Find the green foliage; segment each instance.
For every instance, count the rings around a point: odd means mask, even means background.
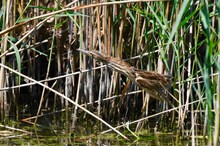
[[[18,48],[17,47],[12,41],[12,39],[11,41],[9,36],[8,42],[11,44],[12,47],[15,52],[16,60],[17,64],[18,72],[21,73],[21,60]],[[19,86],[21,81],[21,77],[19,74],[18,76],[18,84]]]

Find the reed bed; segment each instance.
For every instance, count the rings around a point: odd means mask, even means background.
[[[178,1],[135,0],[125,1],[103,1],[81,0],[67,1],[63,0],[51,1],[30,1],[26,0],[10,1],[3,0],[0,16],[0,39],[1,43],[0,64],[0,105],[1,121],[5,121],[11,115],[16,115],[15,119],[25,118],[21,115],[28,112],[35,116],[35,125],[42,109],[49,108],[53,111],[64,109],[68,111],[75,117],[80,116],[83,111],[98,119],[120,135],[127,138],[113,127],[125,127],[129,124],[133,126],[133,131],[139,131],[153,128],[159,131],[174,131],[185,137],[190,137],[193,143],[197,143],[199,135],[208,136],[209,144],[217,145],[219,140],[219,130],[220,80],[219,76],[220,66],[219,48],[220,26],[220,2],[203,0],[199,1],[182,0]],[[172,77],[171,87],[167,96],[174,107],[170,107],[167,102],[154,99],[146,92],[118,71],[110,69],[104,63],[83,54],[76,49],[87,50],[96,50],[106,56],[113,57],[126,62],[138,69],[158,72]],[[70,124],[77,126],[73,117]]]

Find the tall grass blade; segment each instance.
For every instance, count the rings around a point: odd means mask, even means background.
[[[172,26],[172,31],[171,31],[169,39],[166,46],[166,49],[168,49],[170,44],[172,43],[174,36],[177,32],[178,28],[179,24],[180,25],[183,15],[185,11],[185,9],[189,8],[189,1],[191,0],[184,0],[182,4],[179,12],[176,18],[177,18],[175,23],[173,27]]]
[[[16,60],[19,74],[20,73],[21,73],[21,60],[18,48],[17,47],[13,42],[8,39],[8,41],[11,45],[13,49],[15,52]],[[20,85],[21,80],[21,76],[19,75],[18,76],[18,85]]]

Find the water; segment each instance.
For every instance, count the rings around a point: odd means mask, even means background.
[[[101,135],[99,133],[102,131],[100,127],[106,127],[93,119],[89,119],[84,115],[78,118],[77,122],[75,124],[75,129],[73,129],[73,125],[72,121],[71,116],[68,112],[57,113],[50,115],[39,117],[36,128],[31,122],[34,122],[34,119],[30,120],[29,123],[20,121],[16,121],[10,120],[3,125],[9,127],[0,127],[0,145],[145,145],[149,146],[162,145],[174,146],[179,145],[192,145],[191,138],[183,138],[178,136],[173,132],[165,133],[159,132],[155,133],[150,130],[142,130],[141,132],[135,133],[138,138],[132,135],[129,131],[125,129],[121,129],[123,134],[127,136],[131,141],[127,141],[113,132]],[[196,137],[196,145],[207,145],[206,141],[207,140],[201,137]]]

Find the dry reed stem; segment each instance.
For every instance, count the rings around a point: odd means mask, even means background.
[[[204,98],[191,102],[187,105],[182,105],[178,107],[174,107],[174,108],[163,111],[149,116],[143,118],[133,121],[130,122],[125,124],[120,125],[116,127],[113,128],[117,129],[123,127],[125,127],[128,123],[129,125],[133,124],[146,120],[160,115],[171,112],[175,110],[175,111],[180,108],[182,108],[186,106],[191,105],[197,103],[202,101],[200,100],[204,100],[206,99],[204,96]],[[113,130],[110,129],[102,132],[100,133],[103,134],[104,134]]]
[[[94,7],[103,6],[118,4],[132,3],[139,2],[160,1],[171,1],[169,0],[128,0],[126,1],[110,2],[99,3],[97,4],[92,4],[80,6],[77,7],[65,8],[64,9],[49,13],[38,16],[31,18],[28,20],[20,23],[16,25],[13,25],[13,26],[1,31],[0,33],[0,37],[1,36],[6,33],[7,33],[17,28],[18,27],[22,26],[29,23],[30,22],[34,20],[43,18],[53,16],[60,13],[67,11],[78,10],[90,8]]]
[[[119,131],[114,128],[109,124],[105,121],[88,110],[75,102],[61,93],[56,91],[56,90],[53,89],[48,86],[33,79],[25,75],[20,73],[13,69],[7,66],[0,63],[0,65],[1,67],[6,69],[16,74],[21,76],[21,77],[25,78],[30,81],[34,82],[39,85],[47,89],[55,94],[56,94],[62,98],[73,104],[75,106],[76,106],[84,111],[90,115],[97,119],[110,128],[125,139],[128,140],[129,140],[128,138]]]

